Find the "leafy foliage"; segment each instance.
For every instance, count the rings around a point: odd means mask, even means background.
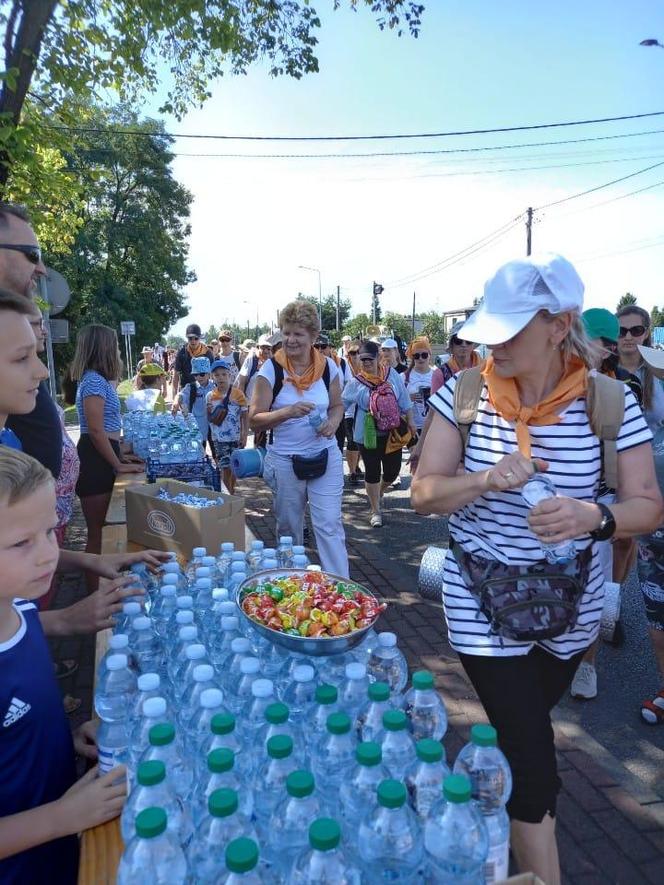
[[[336,295],[329,295],[322,299],[322,329],[327,332],[333,332],[336,328]],[[351,312],[351,300],[344,298],[340,298],[339,305],[339,324],[342,328]],[[319,305],[318,298],[314,296],[302,296],[300,298],[313,304],[318,312]]]
[[[442,316],[434,311],[420,313],[419,318],[422,323],[422,334],[428,337],[432,344],[445,344],[447,339]]]
[[[617,310],[619,310],[625,306],[637,304],[637,300],[636,296],[628,292],[627,291],[620,299],[617,305]]]

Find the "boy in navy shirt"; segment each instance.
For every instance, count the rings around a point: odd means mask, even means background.
[[[118,768],[99,778],[95,768],[79,780],[75,781],[74,746],[55,678],[49,651],[33,601],[47,592],[58,562],[59,552],[54,530],[57,524],[54,482],[49,471],[32,458],[16,450],[0,446],[0,721],[0,882],[5,885],[38,885],[43,882],[76,885],[78,861],[78,832],[111,819],[121,812],[126,789],[124,784],[113,784],[124,771]]]

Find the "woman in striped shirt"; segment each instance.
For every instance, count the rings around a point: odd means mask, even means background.
[[[559,785],[550,713],[568,687],[584,652],[597,636],[603,600],[603,579],[594,541],[650,531],[658,522],[663,506],[654,473],[650,433],[632,393],[625,388],[624,420],[617,440],[619,483],[617,502],[611,509],[594,504],[601,475],[601,444],[589,425],[585,400],[592,352],[581,322],[584,286],[572,266],[559,255],[508,262],[486,284],[483,302],[461,331],[463,338],[492,346],[492,355],[484,368],[477,412],[464,447],[453,403],[459,376],[452,377],[430,400],[435,413],[412,487],[413,506],[420,513],[448,514],[452,547],[445,564],[443,600],[450,639],[489,716],[512,768],[514,786],[509,808],[513,852],[521,869],[534,872],[550,885],[561,881],[555,834],[555,810]],[[516,588],[524,584],[523,572],[544,560],[541,542],[557,545],[574,539],[583,587],[577,610],[568,623],[537,641],[497,634],[485,615],[486,599],[480,609],[479,590],[485,577],[510,575]],[[529,509],[520,491],[538,469],[552,479],[560,494]],[[542,611],[533,608],[530,612],[535,623]]]

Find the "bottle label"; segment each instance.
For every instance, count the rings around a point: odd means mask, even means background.
[[[491,883],[500,882],[508,878],[509,854],[509,838],[495,845],[490,845],[484,869],[485,880],[487,885],[491,885]]]
[[[103,775],[119,765],[123,764],[128,748],[111,748],[98,745],[98,766],[99,774]]]

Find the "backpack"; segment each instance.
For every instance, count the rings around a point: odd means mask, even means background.
[[[618,483],[618,455],[616,443],[624,418],[624,384],[594,370],[589,372],[586,399],[586,411],[591,429],[600,441],[602,454],[602,474],[605,485],[612,490],[616,490]],[[457,377],[454,395],[453,413],[465,448],[471,425],[476,421],[481,394],[484,386],[482,374],[482,365],[462,371]]]
[[[241,363],[240,356],[238,351],[233,351],[232,355],[233,357],[234,362],[238,371],[241,369]]]
[[[275,380],[273,388],[272,405],[283,387],[284,379],[284,368],[279,364],[275,358],[271,358],[271,362],[274,370]],[[329,394],[330,380],[330,371],[329,362],[326,358],[326,363],[322,378],[324,384]]]
[[[251,380],[258,370],[258,364],[259,362],[257,354],[252,357],[252,363],[247,380],[247,388]]]
[[[374,387],[358,375],[357,380],[370,389],[369,402],[369,412],[374,419],[377,432],[384,433],[399,428],[401,420],[401,415],[397,399],[394,391],[387,379]]]

